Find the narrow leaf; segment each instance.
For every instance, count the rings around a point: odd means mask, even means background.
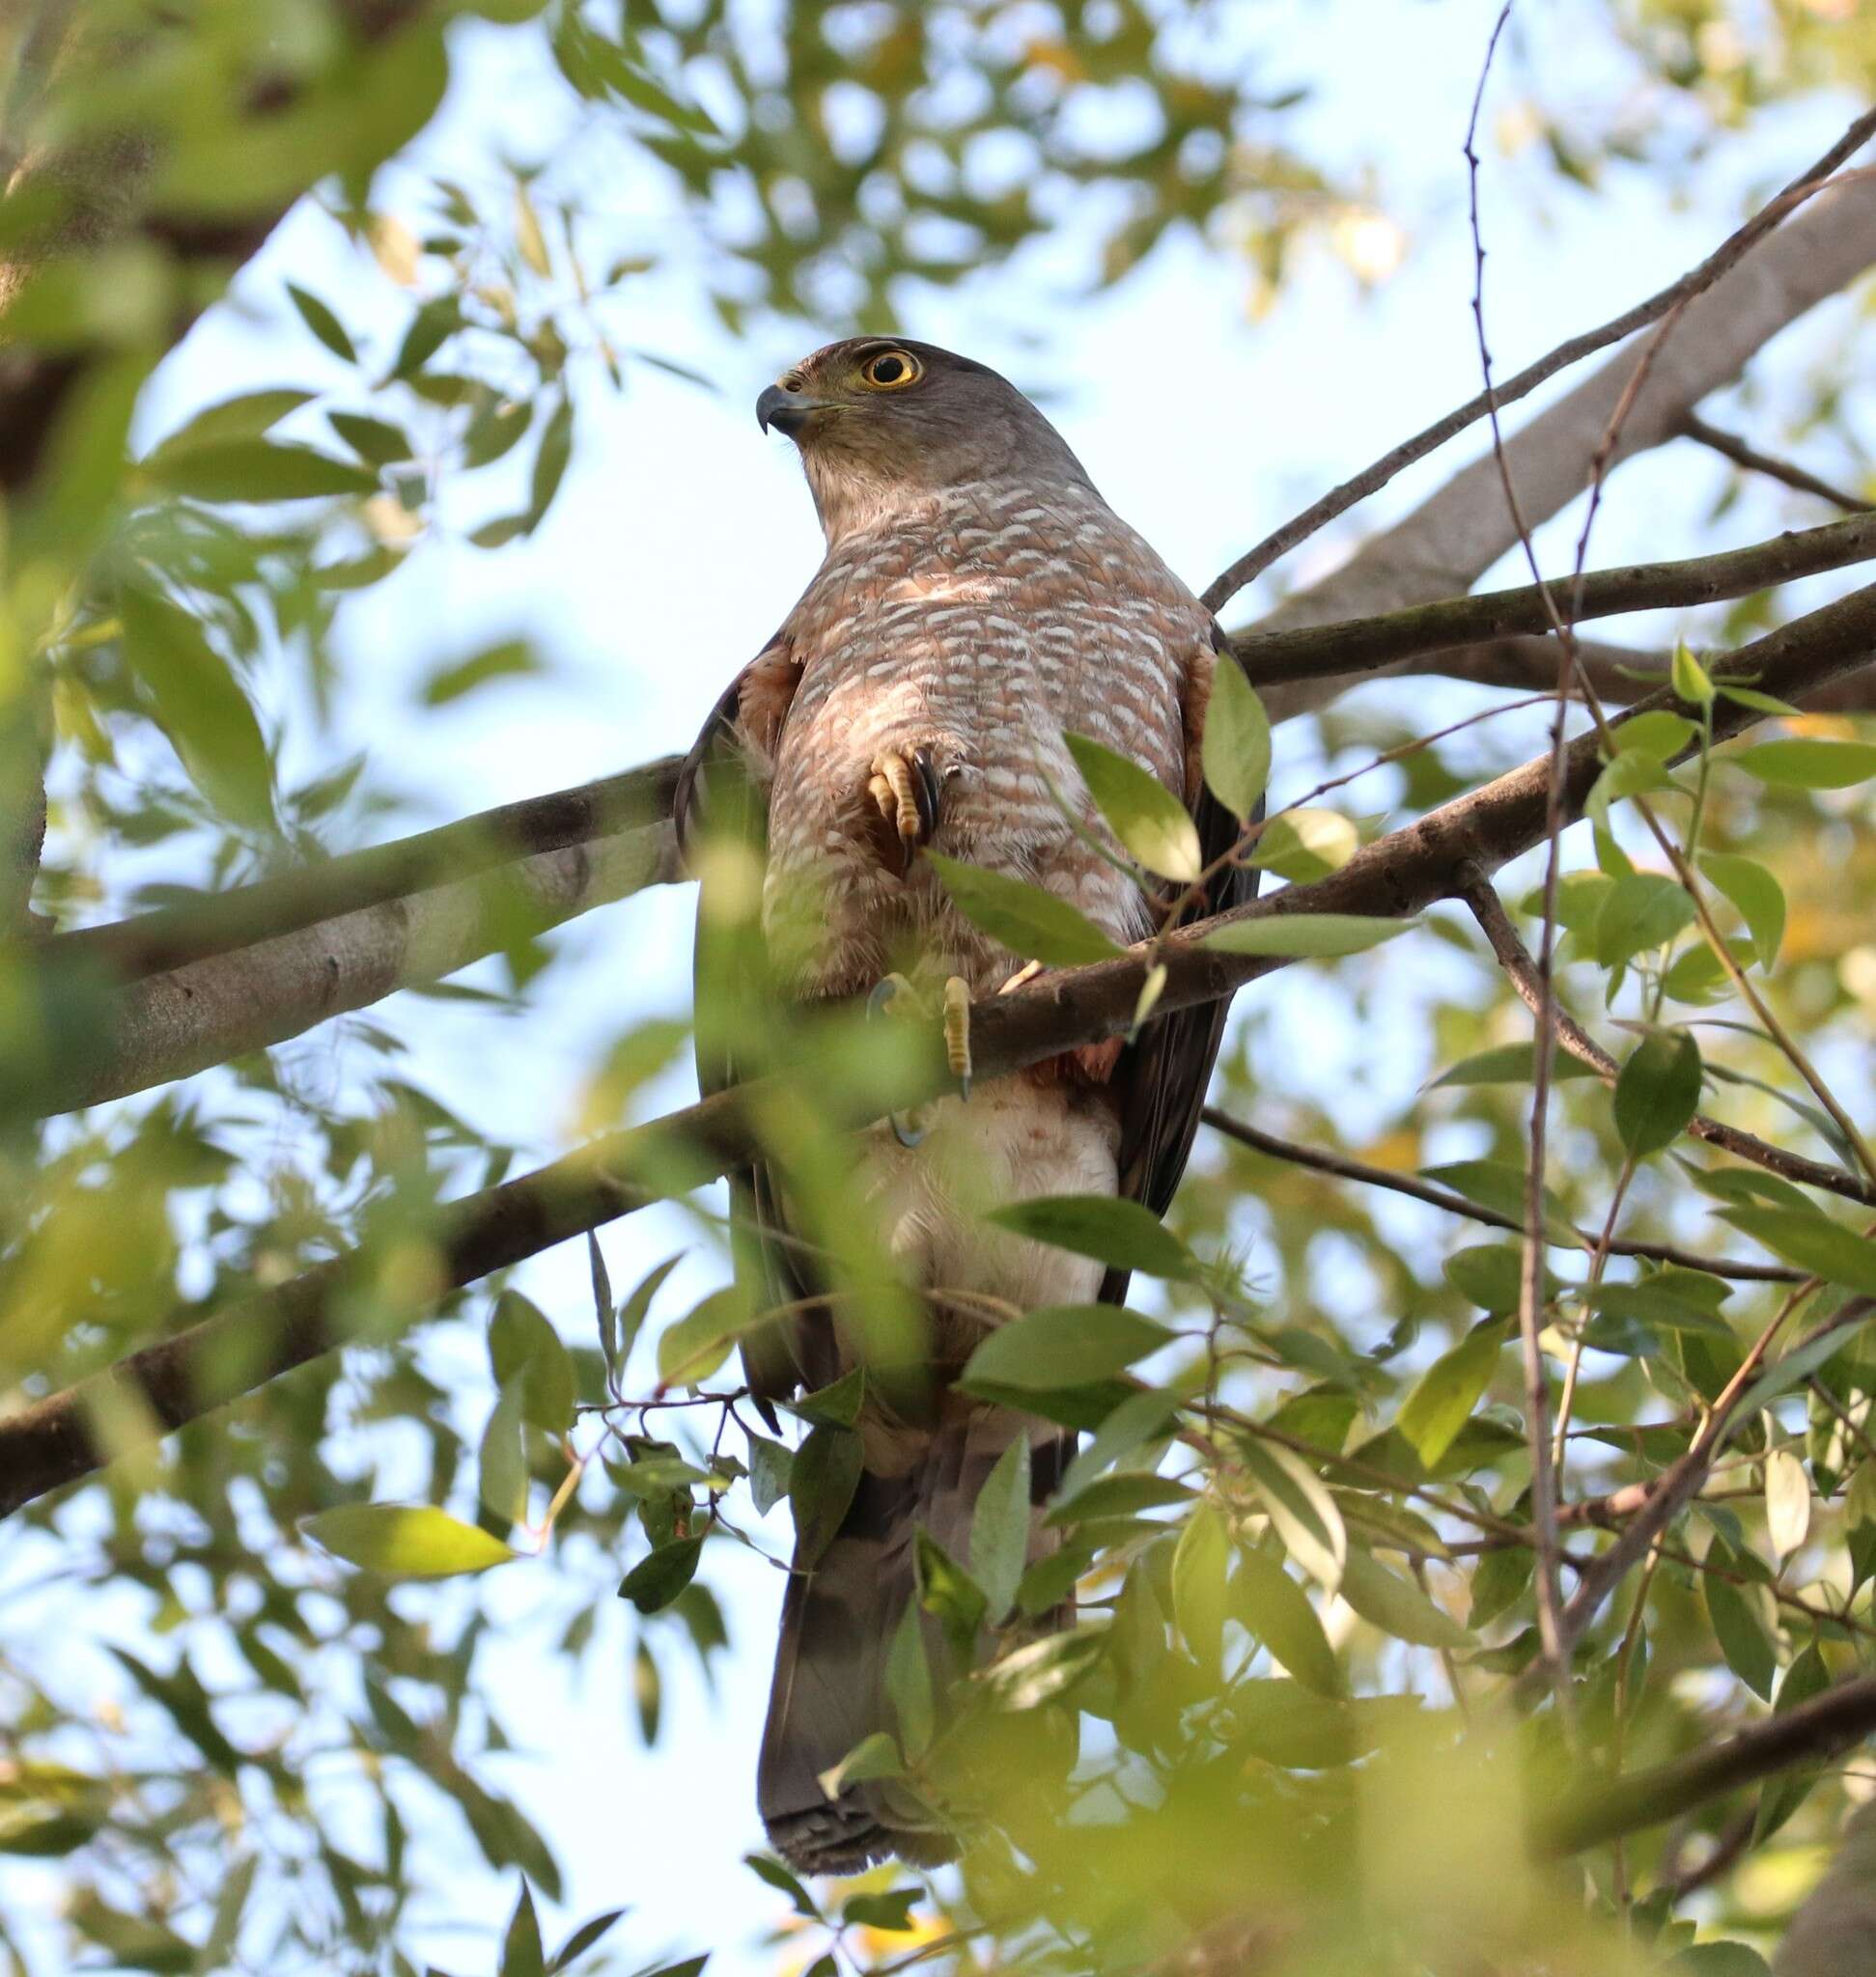
[[[1086,737],[1068,733],[1063,738],[1101,815],[1121,845],[1151,872],[1182,883],[1198,878],[1204,862],[1195,823],[1181,799],[1147,769]]]
[[[1050,966],[1074,966],[1113,958],[1123,950],[1069,902],[1042,888],[927,850],[925,855],[964,918],[1021,959],[1037,961]]]
[[[1243,822],[1252,816],[1268,783],[1272,760],[1271,729],[1267,715],[1241,664],[1227,652],[1217,655],[1202,738],[1202,766],[1205,783],[1221,805]]]
[[[303,1519],[299,1528],[327,1551],[352,1565],[394,1578],[428,1578],[478,1573],[508,1561],[517,1555],[501,1541],[433,1507],[361,1504],[337,1507]]]

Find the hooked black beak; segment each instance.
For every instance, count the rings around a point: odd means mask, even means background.
[[[755,404],[759,426],[766,432],[772,427],[793,439],[798,436],[811,412],[819,408],[817,402],[798,390],[790,392],[779,385],[772,384],[763,390]]]

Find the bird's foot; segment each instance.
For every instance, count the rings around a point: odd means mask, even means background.
[[[948,1066],[959,1081],[961,1099],[968,1100],[972,1078],[970,1029],[971,997],[968,984],[961,977],[952,974],[945,982],[943,993],[943,1026]]]
[[[1044,963],[1032,959],[998,987],[997,994],[1006,994],[1019,990],[1044,972]]]
[[[878,754],[870,765],[867,788],[869,796],[884,825],[901,875],[909,870],[918,849],[931,841],[938,827],[943,779],[929,747],[919,746],[906,751],[890,750]]]

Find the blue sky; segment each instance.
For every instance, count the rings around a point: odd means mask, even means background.
[[[1282,50],[1284,71],[1319,87],[1297,141],[1333,165],[1371,168],[1382,203],[1407,230],[1400,272],[1365,298],[1329,255],[1312,255],[1268,316],[1249,314],[1245,269],[1194,241],[1172,239],[1115,293],[1073,300],[1089,243],[1075,233],[956,292],[907,296],[909,327],[1049,390],[1054,416],[1109,498],[1195,587],[1305,501],[1477,387],[1460,137],[1496,0],[1304,0],[1242,10],[1242,31]],[[759,387],[818,337],[782,324],[730,340],[681,270],[634,286],[629,342],[682,360],[716,381],[712,393],[636,365],[622,398],[587,391],[574,463],[551,517],[533,542],[492,555],[438,542],[356,608],[344,627],[350,684],[332,752],[369,745],[375,773],[438,820],[576,782],[686,745],[723,684],[778,623],[818,562],[820,538],[791,447],[758,432],[750,408]],[[501,1766],[550,1835],[568,1871],[570,1918],[626,1901],[634,1951],[722,1945],[714,1972],[772,1969],[772,1955],[741,1949],[781,1907],[736,1861],[759,1837],[751,1788],[780,1576],[727,1545],[712,1570],[735,1640],[707,1694],[686,1654],[668,1653],[664,1740],[647,1753],[628,1719],[625,1614],[611,1601],[579,1682],[544,1652],[568,1611],[547,1566],[507,1568],[478,1589],[501,1627],[485,1676],[521,1753]],[[1661,284],[1729,230],[1747,188],[1780,180],[1820,151],[1844,119],[1836,103],[1767,116],[1750,145],[1722,150],[1674,199],[1660,177],[1621,168],[1597,197],[1559,183],[1528,153],[1487,153],[1492,343],[1504,371]],[[588,916],[556,938],[564,959],[520,1017],[401,997],[390,1005],[420,1082],[481,1125],[542,1156],[567,1144],[581,1077],[609,1040],[643,1015],[686,1010],[690,897],[665,889]],[[155,425],[244,385],[316,376],[321,359],[301,335],[283,364],[276,339],[295,333],[280,284],[290,271],[389,337],[406,304],[320,215],[299,214],[241,279],[238,298],[169,365],[150,410]],[[1713,460],[1680,445],[1622,471],[1599,523],[1592,563],[1685,553],[1755,539],[1786,516],[1778,499],[1754,494],[1710,530],[1701,519],[1724,475]],[[427,157],[440,163],[549,146],[560,115],[554,91],[513,62],[513,37],[465,35],[462,78]],[[1613,101],[1629,73],[1582,0],[1530,6],[1528,57],[1501,70],[1494,102],[1509,110],[1540,76],[1549,100]],[[439,663],[517,630],[540,642],[552,670],[432,713],[413,705],[413,684]],[[450,1967],[488,1967],[491,1950],[463,1936],[498,1920],[514,1896],[444,1835],[454,1872],[433,1949]],[[1477,450],[1470,436],[1293,559],[1286,580],[1307,580]],[[636,1215],[604,1239],[615,1285],[697,1239],[681,1209]],[[584,1253],[573,1245],[525,1268],[520,1282],[575,1335],[590,1323]],[[671,208],[654,185],[604,185],[623,245],[678,246]],[[1416,1066],[1383,1073],[1366,1039],[1315,1032],[1314,1048],[1371,1079],[1347,1101],[1384,1107],[1412,1088]],[[464,1419],[474,1427],[492,1399],[481,1354],[466,1342],[434,1357],[461,1368]],[[1323,1007],[1301,974],[1267,986],[1305,1035]],[[344,1075],[343,1032],[321,1031],[290,1048],[307,1066]],[[667,1313],[713,1286],[714,1266],[701,1254],[670,1289]],[[1275,795],[1315,779],[1279,737]],[[1572,516],[1543,536],[1553,568],[1567,562]],[[677,1072],[646,1095],[656,1110],[690,1095]]]

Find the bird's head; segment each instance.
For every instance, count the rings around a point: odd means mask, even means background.
[[[1086,475],[1064,441],[1039,410],[1006,379],[981,364],[930,344],[871,336],[829,345],[793,366],[758,396],[756,410],[760,425],[784,432],[798,447],[829,541],[871,518],[955,487],[1021,476],[1041,487],[1065,481],[1086,486]]]

